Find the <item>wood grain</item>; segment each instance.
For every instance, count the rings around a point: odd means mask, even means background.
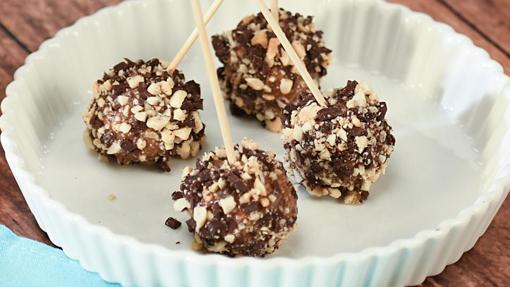
[[[473,249],[463,255],[463,257],[456,263],[447,267],[440,275],[428,278],[421,286],[426,287],[449,286],[471,286],[475,287],[482,286],[494,286],[503,287],[510,286],[510,225],[508,221],[510,217],[510,200],[506,200],[485,234],[479,240]]]
[[[0,146],[0,152],[2,156],[0,158],[0,224],[6,225],[18,234],[49,244],[51,244],[45,233],[41,232],[23,197],[22,196],[18,187],[6,162],[3,148]],[[5,87],[12,79],[13,74],[15,70],[23,61],[27,53],[9,34],[4,31],[0,30],[0,59],[0,88],[3,100]]]
[[[0,3],[0,9],[2,16],[1,21],[4,26],[15,35],[24,46],[30,51],[34,51],[38,48],[42,41],[53,35],[60,29],[70,25],[83,16],[91,14],[100,8],[117,4],[121,0],[67,0],[63,1],[59,0],[25,0],[21,1],[11,0],[2,0]]]
[[[41,42],[55,34],[60,29],[71,24],[79,18],[92,13],[102,7],[118,3],[121,0],[28,0],[24,1],[14,0],[0,0],[0,93],[3,99],[5,86],[11,81],[14,70],[21,65],[28,53],[37,49]],[[479,46],[487,50],[491,56],[503,65],[506,72],[510,72],[510,0],[393,0],[391,1],[405,5],[416,11],[427,13],[437,20],[451,25],[455,30],[468,36]],[[449,266],[439,275],[428,278],[421,286],[425,287],[468,286],[510,286],[510,213],[510,201],[506,200],[487,231],[472,250],[466,253],[458,263]],[[46,235],[38,227],[24,200],[5,160],[3,150],[0,146],[0,224],[6,225],[18,234],[46,243],[51,244]]]
[[[439,0],[389,0],[392,2],[402,4],[415,11],[422,12],[427,14],[437,21],[446,23],[458,32],[467,36],[473,40],[474,44],[487,50],[493,59],[502,64],[506,74],[510,74],[510,58],[508,53],[510,50],[502,50],[492,44],[488,37],[473,28],[473,26],[465,21],[459,13]],[[480,6],[479,9],[484,9],[485,3],[492,1],[475,0],[470,1],[475,2]],[[501,0],[506,2],[506,7],[510,7],[510,1],[506,0]],[[510,35],[507,31],[507,40],[510,40]],[[456,2],[465,2],[464,0]]]
[[[505,51],[507,56],[510,57],[510,6],[508,0],[495,0],[483,1],[484,3],[482,8],[480,4],[481,0],[441,0],[447,7],[458,14],[458,16],[475,29],[484,35],[491,44],[503,51]]]

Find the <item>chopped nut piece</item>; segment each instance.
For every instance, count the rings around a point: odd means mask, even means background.
[[[142,122],[145,122],[146,118],[147,120],[147,116],[146,112],[138,112],[134,114],[135,119]]]
[[[115,142],[108,148],[107,153],[107,154],[111,155],[112,154],[116,154],[121,151],[121,147],[119,142]]]
[[[366,96],[363,90],[359,90],[361,91],[356,92],[352,98],[348,101],[346,105],[348,108],[363,107],[367,106]]]
[[[112,202],[116,200],[117,198],[117,196],[116,195],[112,193],[113,194],[109,194],[107,198],[108,200],[108,201]]]
[[[179,90],[174,93],[173,94],[170,100],[170,105],[175,108],[181,108],[183,102],[187,95],[187,93],[186,92],[182,90]]]
[[[258,177],[257,177],[254,182],[254,188],[258,194],[265,195],[266,193],[266,189],[264,185],[260,180]]]
[[[299,127],[297,127],[293,129],[293,133],[292,134],[293,138],[297,141],[301,141],[303,136],[303,129]]]
[[[131,129],[131,125],[123,122],[124,123],[121,123],[119,127],[119,131],[121,131],[123,133],[128,133]]]
[[[339,128],[337,132],[338,137],[343,141],[346,142],[348,138],[347,139],[347,134],[345,130],[341,128]]]
[[[361,152],[368,146],[368,140],[366,136],[359,136],[361,137],[356,137],[355,140],[356,144],[358,148],[358,152],[362,153]]]
[[[224,238],[225,241],[229,243],[233,243],[235,240],[235,236],[231,234],[227,234]]]
[[[253,89],[256,90],[262,90],[264,88],[264,84],[260,79],[254,78],[246,78],[245,80],[248,85],[249,86]]]
[[[183,170],[181,177],[181,179],[183,179],[191,173],[192,169],[190,166],[186,166]]]
[[[99,91],[103,93],[109,92],[112,88],[111,82],[112,81],[108,80],[106,81],[102,84],[99,87]]]
[[[280,43],[278,39],[276,38],[271,38],[269,41],[265,59],[268,63],[270,67],[273,66],[274,60],[274,58],[278,55],[279,51],[279,47]]]
[[[173,206],[175,211],[181,212],[186,209],[188,209],[191,207],[190,203],[185,199],[187,198],[181,198],[175,201]]]
[[[194,121],[195,126],[194,126],[193,130],[196,134],[197,133],[203,129],[203,124],[198,113],[199,112],[193,112],[192,114]]]
[[[279,117],[278,117],[271,121],[267,121],[265,122],[266,126],[266,128],[270,130],[270,131],[277,132],[281,131],[282,127],[282,123]]]
[[[136,113],[142,111],[143,109],[143,107],[139,105],[136,105],[132,107],[131,110],[132,113]]]
[[[291,89],[292,91],[293,82],[292,80],[286,79],[282,79],[280,83],[280,89],[281,93],[285,95],[286,94],[290,93]]]
[[[329,190],[329,195],[334,198],[336,199],[340,198],[342,194],[338,189],[332,189],[334,188],[330,189]]]
[[[352,121],[353,125],[356,127],[361,127],[361,121],[354,115],[353,114]]]
[[[152,83],[148,88],[147,90],[150,94],[155,95],[157,95],[161,93],[161,89],[160,85],[156,83]]]
[[[306,51],[304,47],[301,43],[300,41],[295,41],[291,43],[293,44],[292,45],[300,59],[304,59],[304,58],[306,55]]]
[[[146,102],[151,105],[154,106],[158,105],[158,104],[160,101],[159,97],[150,97],[148,98],[147,98]]]
[[[177,149],[177,153],[179,154],[182,159],[187,159],[191,154],[191,145],[186,141],[187,142],[183,142],[181,146]]]
[[[98,107],[102,108],[105,104],[105,100],[103,98],[99,98],[97,101],[97,103]]]
[[[232,196],[228,196],[228,197],[221,199],[220,198],[219,204],[223,210],[224,213],[227,214],[231,211],[236,207],[236,203],[233,197]]]
[[[334,146],[336,143],[336,135],[332,134],[330,134],[327,138],[327,142],[332,146]]]
[[[163,116],[156,116],[148,119],[146,123],[147,127],[151,128],[157,131],[159,131],[162,129],[169,123],[170,119],[169,117]]]
[[[143,150],[146,146],[146,141],[144,139],[140,138],[139,138],[136,143],[137,147],[139,150]]]
[[[166,130],[163,130],[161,134],[161,138],[165,144],[173,144],[174,140],[175,140],[175,136],[173,132],[169,130],[165,129]]]
[[[258,44],[265,48],[267,47],[268,43],[267,34],[266,36],[266,31],[262,30],[255,32],[255,33],[251,40],[251,45],[256,45]]]
[[[123,106],[127,104],[129,99],[127,98],[129,97],[123,96],[122,95],[117,97],[117,102],[121,105]]]
[[[268,101],[272,101],[275,100],[275,96],[267,94],[265,94],[261,97],[264,97],[262,98]]]
[[[201,206],[195,206],[193,210],[193,218],[196,223],[196,231],[200,230],[204,225],[207,219],[207,210],[205,207]]]
[[[299,123],[314,122],[318,111],[320,110],[320,107],[316,105],[310,105],[312,106],[307,106],[301,109],[296,117]]]
[[[176,109],[174,112],[173,116],[174,120],[180,121],[184,121],[185,120],[187,115],[184,111],[180,109]]]
[[[189,138],[191,132],[191,128],[187,127],[186,127],[174,131],[175,136],[183,140],[185,140]]]
[[[173,82],[165,81],[166,82],[161,82],[160,87],[162,92],[167,95],[172,95]]]
[[[288,55],[284,50],[280,59],[280,60],[283,66],[288,66],[292,64],[292,63],[289,56]]]
[[[144,82],[144,77],[140,75],[138,75],[131,77],[127,78],[127,82],[130,88],[136,88],[140,83]]]
[[[172,90],[175,85],[175,83],[172,78],[168,78],[166,81],[168,85],[168,88],[169,86]]]

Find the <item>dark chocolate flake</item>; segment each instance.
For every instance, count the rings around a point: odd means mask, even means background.
[[[166,219],[165,224],[167,226],[174,230],[180,227],[181,226],[181,222],[176,219],[172,217],[170,217]]]
[[[196,227],[196,223],[193,218],[191,218],[186,221],[186,224],[189,232],[194,232]]]
[[[349,99],[353,97],[354,95],[355,89],[358,84],[358,82],[349,80],[347,83],[347,85],[343,88],[339,90],[338,91],[340,97],[348,98]]]
[[[113,67],[114,72],[117,73],[122,70],[124,70],[128,68],[129,66],[129,64],[125,62],[121,62],[117,64]]]
[[[90,120],[90,122],[91,126],[95,129],[99,129],[103,124],[103,123],[99,118],[97,115],[94,115]]]
[[[126,82],[122,82],[117,85],[113,85],[112,88],[113,93],[111,95],[113,99],[115,99],[120,95],[124,93],[128,88],[129,87],[127,83]]]
[[[256,202],[252,202],[246,203],[241,205],[241,209],[242,208],[244,212],[248,213],[259,210],[262,208],[258,201],[254,201]]]
[[[170,172],[171,170],[171,169],[167,161],[163,160],[160,160],[155,163],[156,167],[162,171],[166,172]]]
[[[174,201],[184,197],[184,196],[183,192],[179,191],[174,191],[176,192],[173,192],[171,196],[172,200],[174,200]]]
[[[111,146],[115,140],[115,136],[112,132],[108,130],[102,135],[100,139],[101,143],[102,143],[106,146]]]
[[[228,182],[237,190],[242,194],[249,191],[249,189],[248,187],[243,181],[240,177],[233,173],[230,173],[227,178],[227,182]]]
[[[136,149],[137,149],[136,144],[129,140],[123,140],[121,143],[121,148],[127,152],[131,152]]]
[[[341,115],[341,110],[335,107],[329,107],[319,110],[317,113],[317,119],[319,119],[321,121],[328,121]]]
[[[379,110],[377,116],[377,120],[380,121],[384,120],[385,116],[387,112],[387,106],[385,102],[382,102],[378,105],[380,105]]]

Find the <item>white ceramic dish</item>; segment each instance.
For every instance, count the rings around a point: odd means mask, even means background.
[[[10,166],[26,199],[40,226],[72,258],[78,259],[86,269],[99,272],[104,279],[130,286],[395,286],[419,284],[426,276],[440,273],[445,266],[458,260],[464,251],[470,249],[485,230],[508,193],[509,176],[510,116],[509,112],[510,88],[500,65],[489,58],[486,52],[474,46],[469,39],[419,13],[414,13],[403,7],[378,1],[281,1],[285,8],[314,16],[336,58],[322,86],[326,88],[341,87],[348,78],[366,81],[389,106],[389,120],[395,130],[397,144],[386,175],[375,185],[367,204],[356,207],[342,205],[329,200],[315,200],[300,190],[298,229],[278,252],[269,258],[229,258],[217,255],[201,255],[190,250],[191,237],[184,229],[174,232],[163,225],[165,218],[174,214],[169,195],[178,188],[181,168],[194,161],[175,161],[172,174],[164,174],[138,167],[122,168],[99,162],[82,142],[83,126],[81,116],[89,100],[91,83],[121,58],[171,58],[192,28],[192,16],[188,1],[149,0],[127,2],[101,11],[61,31],[27,59],[7,89],[7,98],[2,102],[1,139]],[[187,77],[201,83],[206,104],[203,116],[207,125],[208,149],[221,143],[200,52],[196,47],[181,65]],[[209,27],[210,34],[231,28],[244,16],[257,10],[254,2],[227,0]],[[254,122],[231,118],[237,142],[245,135],[282,154],[279,137],[264,130]]]

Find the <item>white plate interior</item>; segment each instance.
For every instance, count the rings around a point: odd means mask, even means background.
[[[454,217],[463,209],[474,203],[481,193],[490,191],[495,161],[487,155],[501,147],[489,131],[503,111],[498,110],[504,101],[496,97],[504,85],[500,78],[492,77],[501,71],[498,65],[482,65],[486,58],[484,53],[461,50],[466,38],[440,39],[440,31],[420,29],[421,20],[401,17],[397,6],[391,14],[381,12],[362,1],[357,4],[353,1],[298,1],[281,1],[285,7],[316,16],[318,26],[325,31],[325,37],[335,56],[335,60],[322,84],[323,88],[342,87],[348,78],[364,81],[388,104],[388,119],[395,132],[397,143],[386,175],[374,185],[368,201],[364,205],[353,207],[340,204],[328,199],[313,199],[300,189],[298,229],[275,255],[285,257],[324,256],[345,252],[356,252],[369,247],[384,246],[395,240],[411,237],[422,230],[436,228],[441,222]],[[122,14],[107,18],[105,14],[96,21],[80,22],[75,30],[62,31],[60,44],[49,44],[47,57],[35,58],[29,67],[33,72],[25,74],[27,85],[20,87],[33,97],[19,100],[26,109],[18,112],[24,130],[19,148],[36,180],[54,199],[62,203],[72,212],[82,215],[92,223],[105,226],[116,233],[131,236],[144,242],[160,244],[171,249],[190,249],[191,236],[184,226],[176,232],[163,225],[168,215],[184,219],[173,211],[169,193],[178,189],[182,167],[195,161],[174,161],[172,173],[163,173],[139,167],[119,167],[101,162],[84,146],[82,138],[84,126],[81,117],[89,101],[91,84],[106,69],[124,57],[135,59],[156,57],[171,58],[192,27],[191,11],[185,1],[162,1],[145,2],[128,11],[139,14],[140,23],[126,22]],[[188,79],[193,79],[201,84],[206,110],[202,113],[208,138],[207,150],[221,143],[210,93],[199,51],[196,47],[181,65]],[[264,148],[283,153],[279,136],[266,131],[255,122],[230,117],[236,142],[245,136],[256,139]],[[231,28],[240,20],[241,15],[255,11],[256,7],[227,1],[211,24],[210,34]],[[167,9],[155,9],[154,2],[162,2]]]

